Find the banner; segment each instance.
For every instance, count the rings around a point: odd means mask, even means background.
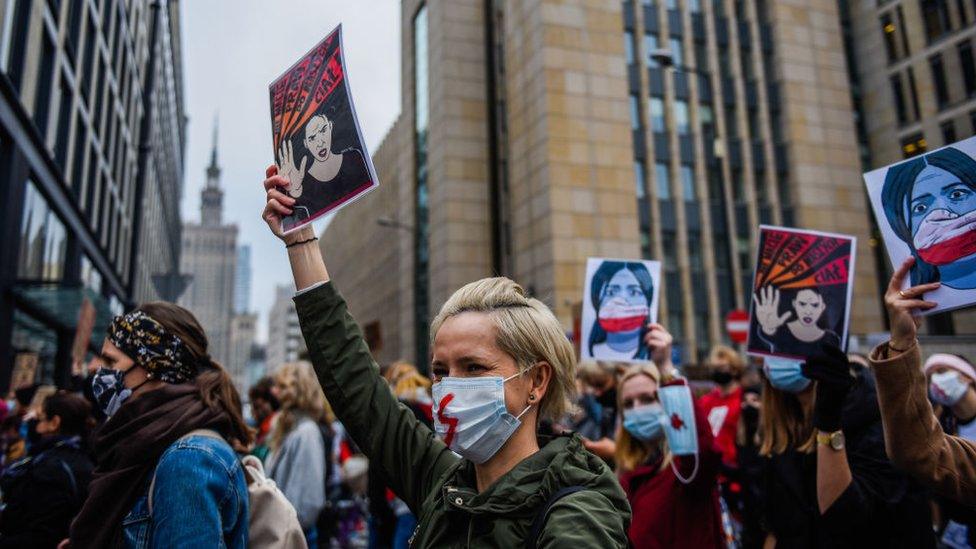
[[[650,361],[650,352],[643,340],[647,324],[656,322],[660,290],[661,264],[657,261],[597,258],[588,258],[585,278],[581,324],[582,330],[580,345],[582,359],[633,362]]]
[[[976,136],[940,149],[863,174],[877,223],[883,237],[890,260],[896,270],[909,256],[915,257],[915,263],[904,287],[939,281],[943,284],[940,288],[925,295],[924,299],[936,302],[939,306],[919,313],[925,315],[965,307],[976,303],[976,159]]]
[[[761,225],[752,296],[747,350],[750,354],[786,357],[801,360],[820,353],[823,344],[832,344],[845,350],[853,283],[856,237],[850,236]]]
[[[282,228],[286,233],[299,229],[357,199],[378,185],[372,161],[366,149],[351,96],[344,60],[340,25],[296,63],[270,85],[270,100],[274,155],[279,173],[289,180],[288,194],[297,200],[291,215],[282,219]]]

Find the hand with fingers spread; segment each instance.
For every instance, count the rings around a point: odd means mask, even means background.
[[[314,232],[310,224],[300,230],[284,235],[281,222],[283,216],[292,215],[292,209],[295,203],[295,199],[287,194],[286,190],[289,186],[289,180],[284,176],[279,174],[276,166],[272,165],[266,169],[266,178],[263,183],[267,199],[262,218],[268,225],[274,235],[286,242],[286,244],[315,237]]]
[[[292,143],[286,139],[282,143],[279,149],[280,169],[280,174],[291,183],[287,188],[287,192],[291,197],[296,198],[300,197],[302,193],[304,176],[305,176],[308,157],[303,155],[300,165],[296,166],[294,157],[294,153]]]
[[[665,329],[663,325],[656,323],[650,323],[646,325],[647,330],[644,336],[644,343],[650,351],[650,358],[658,367],[662,375],[665,375],[667,371],[673,370],[672,355],[673,336]]]
[[[779,290],[769,285],[760,289],[759,295],[753,295],[755,307],[755,314],[758,321],[763,332],[770,336],[775,335],[776,331],[793,315],[791,310],[779,315],[780,294]]]
[[[942,283],[936,282],[919,285],[902,290],[905,279],[915,262],[914,256],[905,260],[892,277],[885,294],[885,305],[888,313],[891,335],[888,347],[897,352],[904,351],[915,344],[917,329],[920,320],[916,313],[937,307],[937,303],[923,299],[925,293],[933,291],[940,287]]]

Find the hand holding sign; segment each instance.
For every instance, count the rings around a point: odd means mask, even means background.
[[[771,336],[775,334],[779,328],[791,317],[793,311],[787,311],[781,315],[778,313],[780,301],[780,294],[779,290],[771,286],[767,286],[760,291],[758,298],[755,294],[753,297],[756,307],[755,311],[756,317],[764,333]]]
[[[928,283],[901,290],[905,279],[915,262],[914,257],[909,256],[894,274],[885,293],[885,305],[889,316],[891,338],[889,345],[900,351],[906,350],[915,343],[917,328],[920,318],[914,314],[916,310],[924,311],[936,307],[937,303],[921,299],[924,294],[936,290],[942,285],[938,282]]]
[[[673,336],[665,329],[663,325],[656,323],[651,323],[647,325],[647,332],[644,337],[644,341],[650,351],[650,358],[658,367],[661,374],[667,376],[673,374],[673,367],[671,358],[673,341]]]

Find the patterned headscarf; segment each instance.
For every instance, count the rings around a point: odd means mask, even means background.
[[[161,324],[143,312],[137,310],[115,317],[108,329],[108,339],[125,354],[134,360],[135,364],[145,369],[153,378],[170,383],[182,383],[197,376],[199,366],[182,340],[177,336],[168,332]]]

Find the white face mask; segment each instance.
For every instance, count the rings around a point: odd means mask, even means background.
[[[532,407],[530,403],[517,417],[508,412],[505,402],[504,383],[521,374],[516,374],[507,378],[494,376],[468,378],[446,377],[432,387],[434,403],[433,410],[435,432],[453,451],[476,464],[482,464],[492,457],[521,425],[520,418]]]
[[[930,395],[934,401],[945,406],[953,406],[959,402],[968,390],[969,384],[963,380],[961,375],[957,372],[953,370],[932,374],[930,386]]]

